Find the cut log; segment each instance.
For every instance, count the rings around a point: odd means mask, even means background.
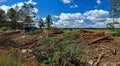
[[[91,44],[103,39],[110,37],[108,36],[101,36],[103,37],[99,37],[89,41],[88,44]]]
[[[99,56],[97,60],[93,65],[93,66],[97,66],[100,62],[100,61],[102,58],[104,54],[104,52],[102,52]]]
[[[38,41],[37,36],[38,38],[38,35],[36,36],[24,44],[16,47],[17,48],[23,48],[30,47],[34,42]]]

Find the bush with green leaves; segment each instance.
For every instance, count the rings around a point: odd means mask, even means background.
[[[69,31],[64,31],[64,33],[60,36],[62,36],[67,39],[72,40],[78,38],[78,33],[77,32]]]
[[[117,34],[115,34],[116,36],[120,36],[120,29],[115,29],[115,33]]]
[[[51,44],[56,44],[60,42],[62,40],[59,38],[54,37],[50,37],[48,38]]]
[[[38,30],[31,31],[27,34],[32,35],[40,34],[42,31],[38,29]]]
[[[69,66],[69,64],[77,65],[77,63],[81,64],[82,62],[81,63],[81,58],[85,55],[84,48],[84,46],[80,44],[69,44],[65,45],[65,44],[58,43],[57,45],[50,46],[49,48],[45,48],[38,52],[41,52],[39,54],[37,53],[39,55],[36,56],[38,61],[43,64],[53,66],[57,65],[55,66]],[[53,42],[57,42],[59,41],[54,39],[56,38],[54,38]],[[71,63],[74,62],[76,63]]]
[[[12,29],[9,27],[3,26],[5,27],[1,27],[0,30],[5,31]]]

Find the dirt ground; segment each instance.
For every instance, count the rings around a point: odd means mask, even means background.
[[[91,66],[120,66],[120,37],[117,37],[110,34],[109,35],[104,33],[105,32],[91,32],[89,31],[81,30],[77,32],[78,38],[74,39],[76,42],[86,44],[84,49],[88,55],[85,60],[91,64]],[[35,59],[35,51],[33,51],[39,48],[48,48],[49,46],[49,42],[48,44],[44,44],[42,43],[47,43],[47,40],[44,39],[47,39],[50,35],[51,37],[51,34],[56,37],[60,36],[62,34],[53,34],[51,33],[49,34],[29,35],[19,30],[15,31],[12,31],[0,32],[0,51],[7,50],[11,50],[15,52],[20,59],[21,57],[23,61],[27,61],[30,60]]]

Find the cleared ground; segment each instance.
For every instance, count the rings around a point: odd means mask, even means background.
[[[86,29],[54,29],[49,31],[45,29],[41,33],[34,35],[30,35],[27,33],[23,33],[22,31],[18,30],[8,31],[4,32],[0,32],[0,52],[2,53],[3,51],[6,52],[10,54],[11,52],[15,54],[13,55],[18,58],[24,62],[32,62],[32,60],[36,60],[37,57],[37,61],[36,62],[40,65],[36,65],[36,66],[45,65],[57,66],[65,64],[65,66],[85,66],[89,65],[96,66],[106,66],[104,65],[111,66],[119,66],[120,62],[120,37],[116,36],[114,36],[110,33],[111,34],[106,33],[108,34],[105,33],[106,29],[104,30],[100,30]],[[56,55],[57,53],[57,60],[56,58],[53,63],[50,59],[50,58],[53,59]],[[66,58],[67,63],[61,63],[65,60],[63,59]],[[52,55],[53,57],[50,56]],[[67,59],[70,58],[69,60]],[[60,61],[61,60],[63,61]],[[73,62],[75,63],[72,63]]]

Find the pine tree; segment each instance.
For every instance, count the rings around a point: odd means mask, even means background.
[[[18,17],[19,19],[17,11],[12,8],[8,10],[7,15],[7,16],[11,23],[9,24],[11,24],[11,28],[14,29],[16,29],[17,25],[16,26],[17,23]]]
[[[50,28],[53,23],[50,15],[49,14],[46,18],[46,23],[48,30]]]
[[[6,18],[5,14],[5,10],[4,12],[1,8],[0,11],[0,27],[2,27],[4,22],[6,21],[5,18]]]
[[[114,29],[114,27],[115,29],[114,24],[118,24],[118,22],[114,20],[116,19],[114,18],[118,18],[120,14],[120,0],[110,0],[110,13],[109,11],[110,14],[111,22],[107,24],[107,27],[110,26],[108,27]]]
[[[45,24],[42,18],[40,18],[39,21],[39,25],[40,29],[43,29],[41,28],[45,26]]]

